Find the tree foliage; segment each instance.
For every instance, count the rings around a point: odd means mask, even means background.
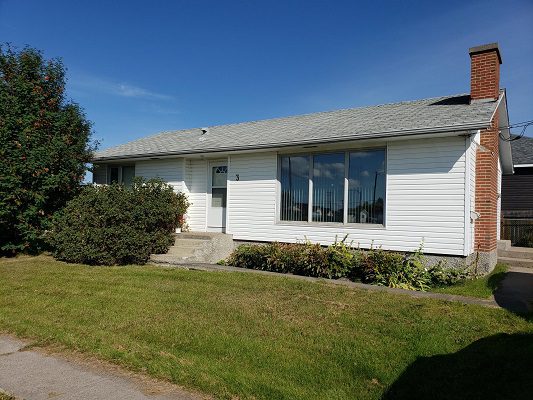
[[[48,237],[53,248],[54,257],[64,261],[93,265],[136,264],[146,263],[151,253],[166,253],[174,241],[174,232],[179,223],[180,217],[184,215],[189,205],[184,193],[175,193],[171,186],[159,179],[145,180],[137,176],[130,188],[120,184],[114,184],[103,186],[87,186],[59,212],[55,215],[53,228]]]
[[[41,52],[31,48],[25,48],[19,51],[7,45],[0,47],[0,255],[13,255],[19,252],[39,252],[45,247],[44,233],[50,226],[53,213],[65,205],[78,191],[94,147],[91,143],[91,125],[78,105],[65,99],[65,68],[59,59],[45,60]]]

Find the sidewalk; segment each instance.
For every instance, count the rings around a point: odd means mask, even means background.
[[[20,399],[30,400],[53,399],[69,400],[78,399],[106,400],[110,399],[119,400],[196,400],[209,398],[187,392],[170,383],[162,382],[121,371],[118,367],[110,368],[99,367],[94,363],[73,360],[63,356],[47,354],[37,349],[25,350],[28,343],[6,335],[0,335],[0,389]]]

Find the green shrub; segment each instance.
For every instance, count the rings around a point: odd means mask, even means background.
[[[428,268],[428,271],[431,277],[431,286],[435,287],[444,286],[449,286],[454,285],[460,282],[465,280],[474,278],[476,276],[465,268],[449,268],[445,267],[441,262],[435,265]]]
[[[146,263],[151,253],[165,253],[173,243],[173,232],[178,225],[180,218],[186,211],[189,204],[184,194],[180,193],[176,194],[171,186],[158,179],[145,180],[136,177],[132,186],[128,188],[120,184],[114,184],[106,186],[88,186],[75,198],[67,203],[66,207],[55,215],[52,230],[49,234],[49,241],[53,249],[53,256],[60,260],[92,265],[139,264]]]
[[[252,269],[258,269],[262,270],[266,269],[266,245],[248,245],[244,244],[239,246],[233,251],[228,260],[226,264],[241,268]]]
[[[289,273],[306,276],[330,278],[340,278],[348,275],[353,254],[345,245],[337,244],[325,248],[317,244],[306,243],[290,244],[284,244],[276,242],[258,245],[241,245],[229,257],[227,264],[237,267],[270,271],[274,272]]]
[[[347,245],[344,240],[327,247],[312,243],[284,244],[277,242],[259,245],[240,245],[231,255],[225,263],[237,267],[295,274],[307,276],[337,279],[346,278],[372,284],[414,290],[426,290],[432,286],[450,285],[467,278],[469,274],[464,270],[446,268],[441,264],[429,267],[425,267],[422,248],[409,255],[380,249],[363,250],[355,249]]]

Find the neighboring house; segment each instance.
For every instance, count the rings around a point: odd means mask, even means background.
[[[530,246],[531,240],[526,238],[532,237],[533,229],[533,138],[525,137],[518,138],[513,135],[514,140],[511,143],[514,167],[514,175],[505,175],[502,180],[502,193],[501,202],[502,214],[501,227],[502,231],[501,235],[502,239],[510,240],[513,245],[524,246]]]
[[[533,219],[533,138],[524,137],[511,141],[514,167],[514,175],[504,176],[502,182],[502,216],[505,218],[528,218]]]
[[[496,43],[470,49],[471,65],[471,93],[361,108],[348,109],[283,118],[162,133],[97,152],[94,159],[94,182],[129,181],[132,176],[161,177],[180,191],[187,193],[192,204],[185,218],[191,231],[220,231],[232,234],[236,241],[270,241],[293,242],[307,240],[329,245],[348,234],[348,241],[365,248],[380,246],[386,250],[415,251],[423,241],[426,253],[463,259],[479,252],[479,262],[488,270],[496,263],[499,211],[499,187],[502,173],[513,173],[510,142],[499,139],[499,127],[504,138],[509,136],[505,91],[499,89],[500,52]]]

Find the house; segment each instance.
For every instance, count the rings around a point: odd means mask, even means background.
[[[502,239],[510,240],[512,244],[523,246],[528,244],[522,240],[533,232],[533,138],[524,136],[520,137],[512,135],[511,147],[513,156],[514,170],[514,175],[504,175],[502,181],[501,201],[502,215],[501,225],[502,235]]]
[[[533,219],[533,138],[524,136],[520,138],[514,135],[511,144],[514,167],[514,174],[504,176],[502,180],[502,216],[505,218],[526,218]]]
[[[187,194],[192,204],[185,217],[191,231],[218,231],[233,235],[235,241],[270,241],[293,242],[307,240],[329,245],[348,234],[348,241],[363,248],[379,246],[387,250],[414,252],[423,242],[425,253],[462,261],[473,258],[488,271],[495,265],[499,225],[499,191],[501,175],[513,173],[509,136],[506,94],[499,86],[501,55],[497,43],[471,48],[471,87],[469,93],[360,108],[347,109],[282,118],[161,133],[97,152],[94,159],[94,182],[129,181],[133,176],[160,177]]]

